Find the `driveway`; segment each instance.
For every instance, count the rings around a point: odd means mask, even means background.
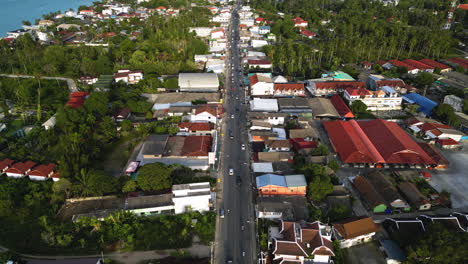
[[[359,245],[346,249],[346,259],[345,263],[350,264],[385,264],[386,262],[383,255],[380,251],[377,245],[377,242],[371,242]]]
[[[433,176],[430,182],[431,186],[435,188],[438,191],[446,190],[451,193],[452,208],[460,208],[467,209],[468,207],[468,168],[468,144],[464,143],[464,149],[460,151],[444,151],[442,154],[446,157],[450,164],[448,169],[431,172],[432,176]]]

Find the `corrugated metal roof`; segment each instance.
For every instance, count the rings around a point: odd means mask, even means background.
[[[272,163],[266,162],[259,162],[257,163],[252,163],[252,166],[253,172],[260,173],[270,173],[274,172]]]
[[[256,177],[256,180],[257,188],[260,188],[265,186],[272,185],[284,187],[287,187],[286,181],[284,176],[280,175],[272,174],[266,174]]]
[[[303,174],[300,174],[296,175],[288,175],[284,176],[286,183],[288,187],[298,187],[307,186],[306,180],[304,175]]]

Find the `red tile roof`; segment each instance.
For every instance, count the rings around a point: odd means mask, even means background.
[[[346,239],[351,239],[363,235],[379,231],[378,227],[370,217],[362,216],[360,217],[347,219],[339,222],[333,223],[333,228],[337,230],[342,237]]]
[[[313,37],[317,35],[317,34],[308,30],[304,29],[301,28],[300,30],[300,34],[301,34],[307,37]]]
[[[265,21],[265,18],[259,17],[258,17],[254,20],[257,22],[261,22]]]
[[[423,133],[424,132],[432,130],[439,128],[449,129],[452,128],[448,125],[443,124],[439,123],[431,123],[427,122],[423,124],[419,126],[419,127]]]
[[[351,88],[366,88],[366,86],[364,82],[358,81],[327,81],[325,82],[315,82],[315,85],[316,89],[329,89],[333,90]]]
[[[418,61],[420,62],[433,67],[436,68],[438,68],[442,70],[446,69],[450,69],[450,67],[446,65],[430,59],[423,59]]]
[[[206,112],[216,117],[217,116],[216,109],[213,107],[211,107],[207,105],[204,105],[196,109],[195,113],[196,115],[200,114],[204,112]]]
[[[468,10],[468,4],[459,4],[457,8],[461,9]]]
[[[6,158],[8,159],[1,160],[0,163],[0,172],[4,171],[6,169],[14,163],[14,160],[13,160]]]
[[[468,68],[468,61],[467,59],[455,58],[450,58],[452,59],[448,59],[446,60],[457,64],[462,67],[466,69]]]
[[[48,177],[53,171],[56,165],[51,163],[47,165],[41,165],[34,167],[31,171],[27,173],[30,176],[35,176]]]
[[[259,59],[261,60],[248,60],[248,64],[251,65],[271,65],[271,61],[263,59]]]
[[[257,74],[252,74],[254,75],[249,76],[249,80],[250,86],[251,86],[259,82]]]
[[[300,17],[297,17],[293,18],[294,23],[297,24],[307,23],[307,21],[306,21]]]
[[[318,147],[318,142],[314,141],[306,141],[302,138],[294,138],[289,140],[296,150],[307,149],[314,149]]]
[[[420,70],[425,70],[434,69],[434,67],[430,66],[418,61],[410,59],[404,59],[403,62],[416,68]]]
[[[348,106],[344,101],[339,95],[333,95],[330,100],[333,105],[342,118],[354,118],[354,116],[352,112]]]
[[[304,84],[302,83],[275,83],[274,86],[274,90],[277,91],[304,91]]]
[[[391,60],[387,62],[389,63],[396,67],[406,67],[408,71],[411,71],[416,69],[416,68],[408,64],[398,60]]]
[[[451,138],[446,138],[448,139],[437,139],[436,142],[437,143],[443,146],[447,146],[460,145],[460,143]]]
[[[414,164],[435,165],[435,163],[421,147],[395,123],[379,119],[369,121],[358,121],[353,120],[347,121],[334,121],[324,122],[324,126],[328,133],[333,146],[344,163],[376,163],[399,164]]]
[[[179,128],[186,128],[190,131],[210,131],[214,128],[214,124],[210,123],[197,123],[187,122],[183,122],[178,125]]]
[[[207,156],[211,149],[212,141],[212,137],[210,136],[187,136],[185,139],[182,149],[181,154],[183,156],[198,157],[203,156]]]
[[[77,108],[83,105],[84,102],[86,97],[91,93],[88,92],[74,92],[70,94],[68,102],[67,101],[66,105],[72,108]]]
[[[364,88],[354,89],[356,88],[346,88],[346,91],[349,95],[354,96],[361,96],[372,95],[372,92]]]
[[[25,174],[26,172],[36,165],[36,163],[32,161],[28,161],[24,162],[19,162],[14,164],[5,171],[7,173]]]

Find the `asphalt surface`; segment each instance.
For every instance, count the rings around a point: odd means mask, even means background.
[[[224,217],[219,217],[216,238],[214,263],[250,263],[256,263],[256,232],[253,196],[253,176],[250,169],[250,156],[247,131],[246,127],[248,106],[245,102],[245,90],[242,85],[243,79],[239,41],[239,20],[238,11],[241,5],[239,0],[232,12],[232,16],[228,34],[229,45],[227,53],[227,59],[225,74],[225,113],[223,123],[223,132],[219,176],[221,180],[222,189],[221,200],[218,204],[218,208],[224,210]],[[229,169],[233,169],[233,175],[229,175]],[[243,143],[247,149],[242,150]]]

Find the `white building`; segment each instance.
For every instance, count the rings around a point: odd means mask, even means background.
[[[190,121],[193,122],[198,123],[196,122],[212,123],[216,124],[217,122],[217,113],[215,108],[214,107],[206,106],[207,105],[192,110],[190,117]]]
[[[123,81],[124,82],[128,84],[135,84],[139,82],[139,81],[143,79],[143,72],[141,71],[121,70],[118,70],[118,72],[114,74],[114,78],[115,82]]]
[[[212,204],[212,194],[210,190],[210,186],[209,182],[202,182],[200,183],[194,183],[177,185],[173,185],[172,187],[174,210],[176,214],[188,212],[193,211],[197,211],[202,212],[209,211]]]
[[[352,88],[345,89],[344,98],[349,102],[350,106],[354,101],[359,100],[368,106],[368,110],[373,111],[397,110],[401,109],[402,97],[392,88],[388,86],[384,86],[381,90],[374,91],[370,91],[366,89],[350,89]]]
[[[456,112],[462,112],[463,108],[463,99],[460,98],[454,95],[448,95],[444,97],[444,102],[442,103],[452,106],[452,107],[455,111]]]
[[[225,38],[225,32],[223,28],[220,28],[216,29],[212,31],[211,31],[210,35],[211,39],[218,39]]]
[[[274,91],[274,84],[271,78],[271,74],[269,73],[257,73],[253,75],[252,74],[249,78],[250,86],[250,91],[252,96],[271,95],[273,95]]]
[[[217,92],[219,89],[219,81],[218,77],[216,73],[179,73],[178,84],[181,92]]]
[[[268,43],[266,40],[251,40],[251,46],[254,48],[260,48],[269,44]]]
[[[253,98],[253,99],[250,104],[251,111],[266,112],[278,112],[279,110],[277,99],[269,99]]]
[[[190,29],[189,27],[189,32],[194,32],[197,36],[202,37],[209,37],[213,28],[209,27],[191,27]]]

